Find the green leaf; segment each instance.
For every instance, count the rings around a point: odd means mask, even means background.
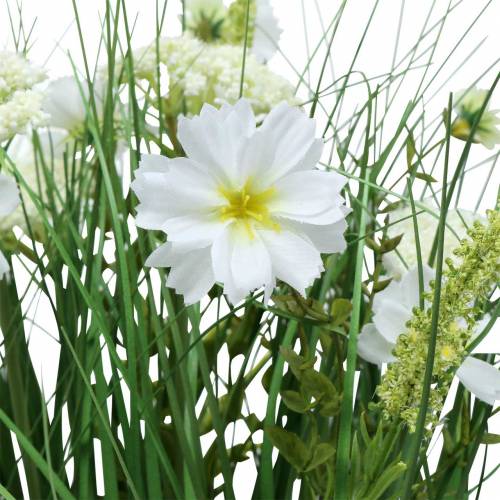
[[[284,359],[288,364],[292,372],[299,381],[302,376],[302,372],[314,366],[315,360],[314,358],[309,360],[297,354],[293,349],[285,348],[281,347],[280,351]]]
[[[334,456],[336,450],[333,446],[328,443],[319,443],[314,450],[313,455],[304,472],[308,472],[314,469],[323,464],[329,460]]]
[[[379,213],[387,213],[392,211],[395,210],[401,206],[401,202],[399,199],[398,201],[387,204],[383,209],[379,210]]]
[[[280,392],[283,401],[286,406],[293,411],[299,413],[303,413],[307,412],[310,408],[309,402],[303,395],[296,391],[290,390]]]
[[[391,283],[392,279],[393,278],[387,278],[389,279],[380,280],[373,284],[373,290],[376,294],[377,293],[383,290]]]
[[[304,371],[299,380],[300,381],[301,391],[305,394],[306,398],[314,397],[318,401],[320,408],[319,413],[323,416],[333,416],[337,414],[340,408],[340,399],[337,389],[327,376],[310,369],[311,370]]]
[[[370,492],[366,498],[366,500],[377,500],[381,498],[386,491],[406,470],[406,465],[402,462],[398,462],[385,470],[375,482],[370,489]]]
[[[253,413],[249,415],[244,419],[247,426],[249,430],[252,434],[258,430],[262,429],[262,423],[254,413]]]
[[[387,253],[393,251],[399,244],[404,234],[400,234],[393,238],[388,239],[384,240],[381,244],[381,253]]]
[[[352,305],[349,299],[342,298],[338,298],[333,300],[330,310],[330,313],[333,319],[332,324],[336,326],[343,324],[347,320],[351,313],[352,309]]]
[[[483,444],[487,444],[490,445],[495,444],[499,444],[500,442],[500,436],[499,434],[489,433],[485,433],[482,437],[480,442]]]
[[[414,135],[410,132],[407,139],[406,144],[406,158],[407,162],[408,170],[410,170],[412,165],[412,161],[414,157],[416,152],[415,143],[413,136]]]
[[[265,431],[274,447],[276,447],[283,456],[297,471],[302,472],[309,461],[310,457],[310,452],[303,441],[295,434],[276,426],[266,427]]]
[[[418,172],[414,174],[416,178],[423,180],[427,182],[432,183],[436,182],[438,181],[431,176],[431,175],[420,172]]]

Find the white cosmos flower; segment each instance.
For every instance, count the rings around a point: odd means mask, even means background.
[[[375,364],[391,363],[396,359],[392,353],[400,334],[405,332],[405,326],[412,316],[412,309],[419,306],[419,297],[418,268],[412,268],[403,277],[401,281],[393,281],[387,288],[376,295],[373,306],[373,323],[369,323],[364,326],[358,338],[358,354],[364,359]],[[456,373],[457,376],[465,387],[483,401],[492,404],[500,397],[500,371],[488,363],[468,355]],[[434,271],[427,266],[423,266],[424,290],[429,291],[429,281],[434,278]],[[479,335],[491,318],[487,316],[477,323],[474,334]]]
[[[269,0],[257,0],[257,6],[255,22],[255,29],[253,37],[252,52],[259,61],[267,61],[274,55],[278,47],[282,29],[279,27],[278,20],[274,14],[273,9]]]
[[[178,137],[188,158],[169,159],[154,155],[144,155],[132,186],[139,199],[136,222],[139,227],[164,231],[168,236],[168,242],[159,247],[148,259],[146,265],[156,267],[171,267],[167,284],[183,295],[187,303],[193,303],[201,299],[217,281],[222,283],[229,300],[235,304],[253,290],[265,286],[265,300],[269,298],[278,278],[303,294],[324,269],[320,252],[339,252],[345,248],[344,237],[346,208],[340,195],[345,179],[337,174],[315,169],[322,151],[323,141],[315,138],[315,122],[307,117],[298,109],[283,103],[274,108],[258,129],[250,104],[242,98],[233,106],[225,104],[220,110],[205,104],[200,115],[190,119],[181,117],[178,126]]]
[[[15,210],[18,205],[20,200],[19,197],[17,185],[13,179],[3,174],[0,174],[0,219],[8,215]],[[0,278],[3,278],[5,274],[9,271],[9,266],[4,254],[0,250]]]
[[[67,76],[51,81],[48,86],[45,92],[46,96],[43,103],[43,110],[50,115],[49,124],[50,126],[64,129],[76,137],[81,134],[85,124],[85,120],[87,116],[87,109],[84,103],[89,103],[90,96],[87,81],[77,81],[73,76]],[[94,85],[94,92],[97,111],[99,118],[102,114],[102,104],[104,88],[104,81],[98,80]]]

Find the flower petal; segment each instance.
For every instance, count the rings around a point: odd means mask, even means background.
[[[323,269],[323,264],[318,250],[309,242],[288,230],[277,231],[259,230],[259,234],[265,244],[271,258],[273,275],[285,282],[305,296],[305,289],[312,284],[315,278],[319,277]]]
[[[51,82],[48,86],[45,92],[46,97],[43,104],[43,110],[50,115],[49,122],[51,126],[58,127],[74,132],[83,126],[86,116],[86,110],[82,96],[88,101],[89,93],[87,81],[78,82],[73,76],[68,76],[57,79]],[[100,118],[102,112],[102,106],[105,84],[103,80],[96,80],[93,85],[97,112]]]
[[[269,254],[259,235],[255,234],[253,238],[249,238],[246,234],[241,234],[243,231],[238,228],[233,229],[233,241],[231,263],[231,267],[232,275],[238,284],[238,288],[246,291],[246,295],[252,291],[261,287],[272,281],[272,275],[271,262]],[[236,231],[240,234],[234,234]]]
[[[322,225],[317,225],[288,220],[284,224],[292,229],[296,233],[306,236],[318,250],[320,253],[338,253],[344,251],[346,247],[346,242],[344,237],[344,233],[347,227],[347,222],[343,219],[332,224]]]
[[[317,144],[311,149],[315,141],[315,122],[298,109],[283,102],[271,110],[260,127],[243,145],[240,151],[239,160],[240,168],[244,175],[252,177],[254,183],[260,188],[266,188],[299,165],[301,169],[306,168],[303,161],[306,156],[310,161],[315,161],[318,148]],[[312,164],[308,168],[312,168],[316,165]]]
[[[281,178],[274,186],[276,193],[268,206],[270,212],[276,215],[304,222],[320,224],[331,224],[344,218],[344,213],[340,208],[344,200],[338,195],[345,182],[345,178],[332,172],[325,172],[316,170],[291,173]]]
[[[492,406],[496,400],[500,399],[500,373],[498,369],[486,362],[475,358],[469,355],[464,361],[457,371],[456,374],[464,386],[477,397]]]
[[[268,0],[258,0],[257,5],[257,9],[255,21],[255,29],[253,38],[252,49],[253,53],[259,61],[267,61],[273,56],[277,49],[280,37],[282,31],[278,25],[278,21]]]
[[[231,230],[227,227],[214,242],[211,248],[212,262],[214,276],[216,281],[222,283],[224,287],[224,292],[231,303],[236,304],[242,300],[246,296],[247,291],[237,285],[233,277],[231,262],[233,251],[234,240],[231,236]]]
[[[139,168],[136,172],[136,177],[131,187],[141,202],[137,209],[136,225],[148,229],[162,229],[165,222],[170,218],[192,213],[206,213],[211,211],[213,207],[221,203],[222,197],[218,192],[215,180],[194,162],[186,158],[178,158],[170,160],[157,155],[144,155]]]
[[[390,301],[385,301],[382,308],[377,311],[373,317],[373,321],[380,334],[389,342],[396,343],[398,337],[406,331],[406,324],[411,317],[412,312],[396,302]]]
[[[212,270],[210,249],[199,249],[187,251],[181,247],[177,247],[170,242],[167,242],[156,249],[146,260],[145,265],[151,267],[169,267],[171,268],[167,281],[167,286],[174,288],[177,292],[183,295],[187,305],[198,301],[208,292],[215,282]]]
[[[245,100],[241,100],[234,106],[226,106],[219,110],[205,103],[199,116],[190,118],[180,117],[178,125],[178,137],[188,157],[201,165],[223,182],[235,183],[238,179],[238,152],[247,139],[253,132],[255,128],[255,120],[249,104]]]
[[[419,305],[419,290],[418,269],[418,265],[408,270],[402,278],[400,286],[401,294],[400,298],[404,306],[410,310]],[[429,283],[435,276],[434,270],[424,263],[422,269],[423,273],[424,291],[429,291],[430,287]]]
[[[3,174],[0,174],[0,216],[4,216],[9,214],[13,212],[19,204],[20,201],[18,189],[16,183],[14,179]]]
[[[218,236],[223,232],[225,227],[230,224],[229,220],[223,221],[209,213],[210,214],[194,213],[167,219],[162,225],[161,229],[168,234],[169,240],[175,243],[191,244],[193,248],[202,248],[211,245]]]
[[[199,301],[205,296],[215,283],[214,276],[212,270],[210,249],[204,248],[180,254],[172,252],[169,258],[172,262],[170,271],[167,280],[167,286],[175,289],[177,293],[182,294],[186,304],[192,304]]]
[[[135,171],[135,179],[131,184],[131,188],[139,199],[140,203],[137,207],[136,226],[146,229],[161,229],[163,223],[170,215],[170,210],[168,200],[166,199],[165,192],[168,188],[167,176],[168,168],[168,159],[158,155],[143,155],[139,168]]]
[[[167,198],[171,214],[181,215],[189,213],[202,212],[207,212],[227,202],[220,192],[216,180],[199,165],[195,162],[186,158],[176,158],[169,161],[168,165],[169,169],[166,179],[166,187],[162,197]]]
[[[395,359],[391,352],[395,345],[395,344],[387,341],[378,331],[373,323],[367,323],[363,328],[358,338],[358,354],[364,359],[374,364],[390,363],[394,361]]]

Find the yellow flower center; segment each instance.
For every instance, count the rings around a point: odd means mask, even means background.
[[[234,190],[221,186],[219,190],[223,197],[227,200],[227,204],[219,208],[219,216],[222,221],[232,219],[242,224],[250,237],[253,237],[252,226],[257,223],[265,227],[277,231],[281,230],[279,224],[275,222],[269,212],[267,205],[275,195],[276,190],[272,187],[262,191],[255,191],[249,179],[242,188]]]
[[[444,345],[441,349],[441,356],[443,360],[447,361],[451,361],[455,356],[455,351],[452,347],[448,345]]]
[[[466,120],[462,118],[458,118],[453,121],[451,131],[451,135],[459,139],[467,140],[470,134],[471,130],[470,124]]]

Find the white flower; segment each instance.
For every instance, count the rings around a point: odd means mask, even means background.
[[[269,0],[257,0],[257,7],[255,23],[255,29],[253,37],[252,51],[258,60],[263,61],[269,60],[274,54],[278,48],[280,36],[282,31],[275,16]]]
[[[324,145],[320,139],[315,139],[315,123],[299,110],[283,103],[273,109],[258,129],[249,101],[242,99],[233,106],[224,105],[219,110],[209,105],[204,106],[199,117],[179,119],[178,136],[188,158],[169,159],[154,155],[144,155],[132,186],[139,199],[136,222],[139,227],[164,231],[168,236],[168,242],[157,249],[148,259],[146,265],[156,267],[172,267],[166,284],[184,295],[186,303],[193,303],[201,299],[216,282],[221,282],[230,301],[236,304],[251,291],[265,286],[265,301],[269,298],[277,278],[303,293],[324,268],[319,252],[339,252],[345,248],[344,237],[346,208],[339,193],[346,180],[337,174],[315,169]]]
[[[14,52],[0,51],[0,142],[10,139],[18,133],[22,133],[29,127],[36,127],[42,125],[47,117],[41,110],[42,95],[33,87],[46,78],[44,71],[33,65],[23,56]]]
[[[37,127],[45,124],[48,117],[41,109],[43,96],[38,91],[30,90],[17,90],[12,95],[9,100],[0,105],[0,142],[4,141],[11,138],[16,134],[25,132],[28,127]]]
[[[51,126],[67,130],[71,135],[76,136],[80,135],[84,129],[87,112],[86,104],[90,107],[90,96],[87,82],[77,80],[72,76],[57,79],[50,82],[45,92],[46,96],[43,103],[43,109],[50,115],[49,124]],[[99,119],[102,114],[102,103],[104,88],[104,83],[100,80],[94,84],[94,91],[95,101]]]
[[[451,134],[456,137],[463,140],[467,140],[470,134],[471,129],[484,102],[488,94],[488,90],[478,89],[474,87],[473,88],[459,92],[456,96],[454,107],[457,116],[453,122]],[[499,110],[491,110],[487,107],[484,111],[477,126],[474,136],[472,140],[477,143],[481,143],[489,149],[500,143],[500,131],[497,127],[500,123]]]
[[[34,146],[30,136],[18,135],[13,140],[8,149],[8,154],[19,173],[29,187],[43,199],[46,199],[47,184],[40,158],[37,166]],[[47,167],[50,172],[51,180],[58,189],[60,193],[64,194],[66,182],[66,176],[64,167],[63,154],[68,133],[61,131],[55,130],[38,132],[40,150]],[[27,192],[23,192],[23,206],[20,205],[7,216],[0,219],[0,231],[7,231],[17,225],[26,232],[27,228],[26,221],[26,215],[33,227],[42,222],[38,209]]]
[[[46,78],[46,74],[44,70],[32,64],[21,54],[15,52],[5,51],[0,51],[0,103],[7,100],[15,92],[21,90],[29,90]]]
[[[384,254],[383,261],[385,267],[390,275],[399,279],[405,273],[407,269],[416,266],[418,262],[411,207],[403,206],[390,213],[390,225],[387,230],[387,237],[392,238],[402,234],[402,240],[395,251]],[[449,258],[456,261],[453,251],[467,235],[467,229],[473,225],[474,221],[484,219],[481,215],[463,209],[450,209],[447,214],[444,243],[444,259]],[[431,200],[424,200],[423,205],[430,211],[423,211],[417,215],[417,220],[421,250],[422,261],[427,264],[439,223],[439,210]],[[423,209],[416,208],[417,213]]]
[[[17,186],[13,179],[3,174],[0,174],[0,220],[15,210],[19,203],[19,196]],[[9,270],[9,264],[2,252],[0,250],[0,279],[4,277]]]
[[[391,282],[387,288],[376,295],[373,306],[373,323],[369,323],[364,326],[358,338],[358,354],[364,359],[375,364],[391,363],[396,360],[392,353],[400,334],[404,333],[406,323],[411,319],[413,307],[418,307],[419,301],[419,293],[418,272],[417,268],[412,268],[404,276],[400,282],[396,281]],[[493,405],[495,400],[500,399],[500,372],[490,364],[469,355],[455,373],[465,387],[483,401]],[[434,278],[434,272],[427,266],[423,266],[424,291],[429,291],[429,281]],[[490,318],[486,317],[477,323],[475,331],[476,335],[480,333]],[[436,355],[447,356],[447,352],[441,352]]]
[[[186,33],[182,37],[161,39],[159,43],[159,63],[166,68],[169,82],[168,105],[174,115],[184,112],[188,114],[198,114],[204,103],[219,104],[226,102],[233,104],[240,98],[241,69],[243,53],[240,46],[219,43],[213,44],[205,43]],[[251,102],[254,112],[258,115],[264,115],[283,100],[291,104],[297,104],[293,86],[284,78],[274,73],[266,66],[260,63],[253,54],[249,53],[246,57],[243,96]],[[137,63],[136,73],[139,77],[154,81],[157,75],[155,43],[146,48],[139,49],[134,55],[134,59]]]

